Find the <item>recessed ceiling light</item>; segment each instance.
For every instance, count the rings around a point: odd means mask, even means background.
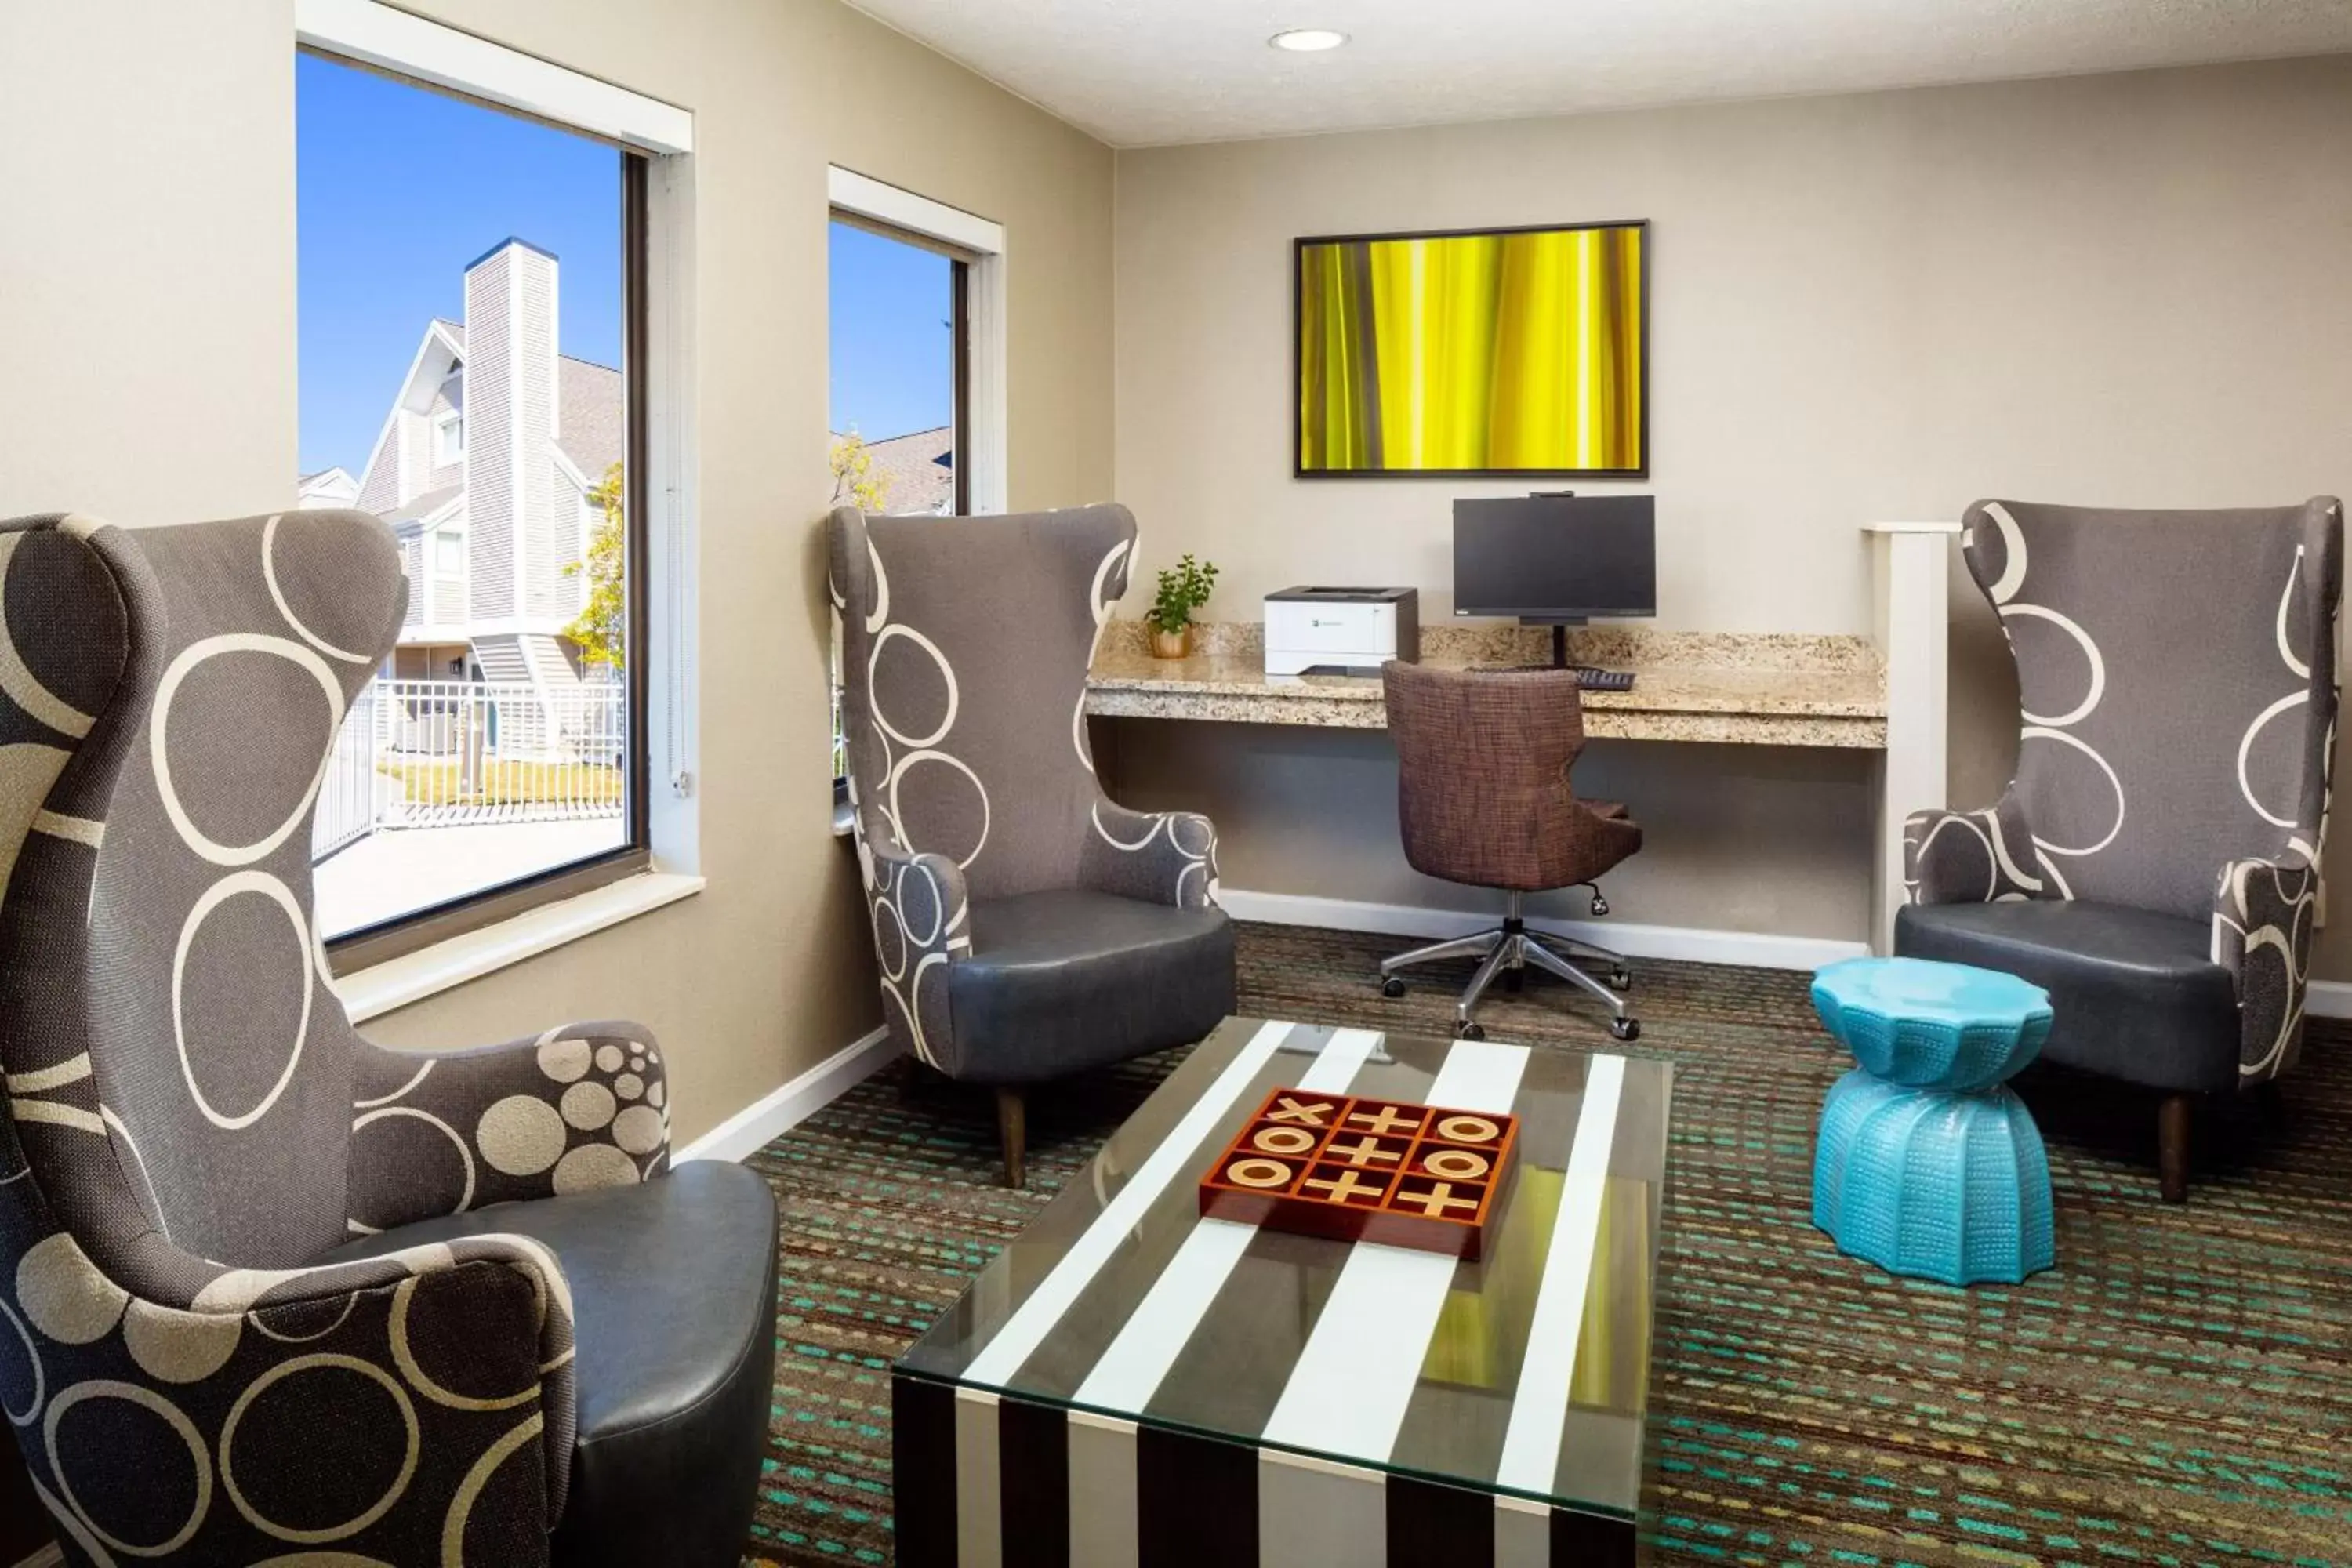
[[[1318,52],[1336,48],[1349,41],[1347,34],[1327,29],[1307,28],[1286,30],[1274,35],[1268,41],[1272,47],[1292,52]]]

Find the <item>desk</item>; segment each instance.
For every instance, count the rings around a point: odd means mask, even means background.
[[[1889,951],[1895,910],[1903,900],[1903,823],[1906,813],[1945,804],[1947,557],[1957,523],[1880,522],[1862,528],[1872,586],[1871,636],[1679,633],[1636,627],[1584,628],[1570,634],[1571,661],[1636,671],[1632,691],[1585,693],[1586,731],[1595,738],[1664,742],[1707,742],[1868,751],[1876,761],[1870,944]],[[1108,717],[1379,730],[1386,723],[1377,677],[1322,677],[1271,680],[1263,672],[1262,637],[1255,623],[1214,623],[1202,628],[1201,652],[1182,661],[1153,660],[1140,622],[1114,621],[1106,626],[1087,682],[1086,711]],[[1439,624],[1423,628],[1422,662],[1454,666],[1549,662],[1549,630],[1505,626],[1471,626]]]
[[[1571,633],[1571,660],[1637,671],[1632,691],[1583,693],[1586,732],[1596,739],[1881,749],[1886,745],[1886,679],[1877,650],[1856,637],[1675,633],[1611,628]],[[1381,685],[1377,676],[1266,677],[1256,624],[1218,624],[1202,627],[1205,650],[1181,661],[1151,658],[1139,622],[1109,625],[1089,675],[1087,710],[1094,715],[1366,729],[1385,728]],[[1549,634],[1539,627],[1425,628],[1421,663],[1447,668],[1546,661]]]

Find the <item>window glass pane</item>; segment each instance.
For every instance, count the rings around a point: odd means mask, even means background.
[[[830,232],[830,446],[835,504],[854,504],[872,512],[952,514],[957,511],[957,472],[961,455],[956,405],[963,345],[958,337],[958,264],[948,256],[847,223],[835,220]],[[837,782],[845,772],[837,678],[833,691],[834,774]]]
[[[306,495],[335,496],[310,478],[339,468],[351,476],[357,504],[390,523],[402,547],[410,598],[398,647],[352,708],[320,792],[313,848],[321,935],[335,939],[627,846],[626,533],[620,498],[630,418],[621,367],[625,310],[623,155],[605,144],[306,53],[298,59],[298,206],[301,465]]]
[[[857,504],[873,512],[951,514],[955,509],[956,428],[955,262],[947,256],[836,220],[830,229],[830,404],[836,501]]]

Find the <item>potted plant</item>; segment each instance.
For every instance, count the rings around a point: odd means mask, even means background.
[[[1176,566],[1159,572],[1156,601],[1146,616],[1153,656],[1163,658],[1182,658],[1191,653],[1192,613],[1210,598],[1219,569],[1213,563],[1199,563],[1190,552],[1183,555]]]

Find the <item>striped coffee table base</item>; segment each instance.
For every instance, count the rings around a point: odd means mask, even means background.
[[[1291,1454],[1183,1434],[949,1385],[898,1373],[892,1384],[897,1560],[901,1568],[1304,1568],[1370,1563],[1426,1568],[1628,1568],[1636,1561],[1633,1522]]]

